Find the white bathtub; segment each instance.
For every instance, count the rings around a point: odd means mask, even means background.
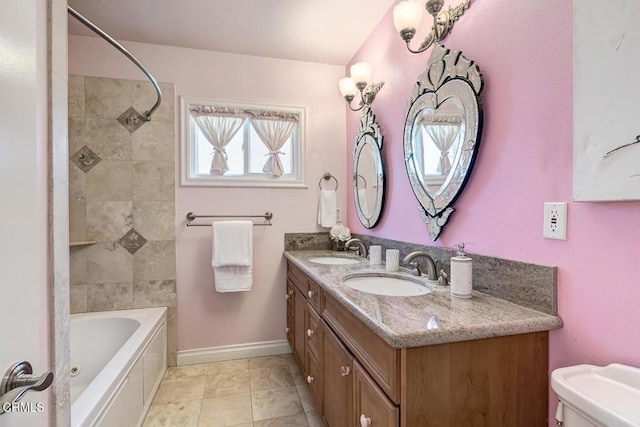
[[[125,427],[141,425],[167,366],[166,346],[167,339],[166,324],[166,307],[77,314],[71,315],[71,426]]]

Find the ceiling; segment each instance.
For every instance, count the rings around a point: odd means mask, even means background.
[[[341,65],[346,65],[392,5],[395,0],[172,0],[69,0],[69,5],[119,41],[131,41],[259,56]],[[69,16],[69,34],[94,36],[95,35]]]

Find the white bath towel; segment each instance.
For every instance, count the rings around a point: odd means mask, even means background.
[[[318,219],[318,224],[323,227],[331,227],[335,225],[337,220],[336,215],[337,203],[336,192],[332,190],[321,190],[319,202]]]
[[[249,221],[221,221],[212,223],[213,234],[212,245],[212,266],[214,270],[215,288],[217,292],[228,292],[247,291],[251,289],[252,285],[253,230],[253,223]]]

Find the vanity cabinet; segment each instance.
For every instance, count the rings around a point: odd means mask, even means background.
[[[328,427],[372,427],[491,426],[546,427],[548,414],[548,331],[404,348],[393,348],[332,295],[304,274],[293,263],[289,262],[287,293],[293,285],[295,298],[304,301],[305,334],[302,334],[303,348],[299,350],[297,330],[293,336],[295,353],[304,353],[300,361],[316,404],[316,408]],[[288,304],[287,322],[298,329],[298,311]]]

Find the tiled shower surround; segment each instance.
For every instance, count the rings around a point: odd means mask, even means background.
[[[176,365],[176,297],[175,224],[175,188],[174,87],[169,84],[162,84],[163,102],[148,123],[138,117],[155,103],[155,91],[149,82],[76,76],[69,76],[69,168],[71,308],[72,313],[103,311],[161,306],[168,306],[169,364]]]

